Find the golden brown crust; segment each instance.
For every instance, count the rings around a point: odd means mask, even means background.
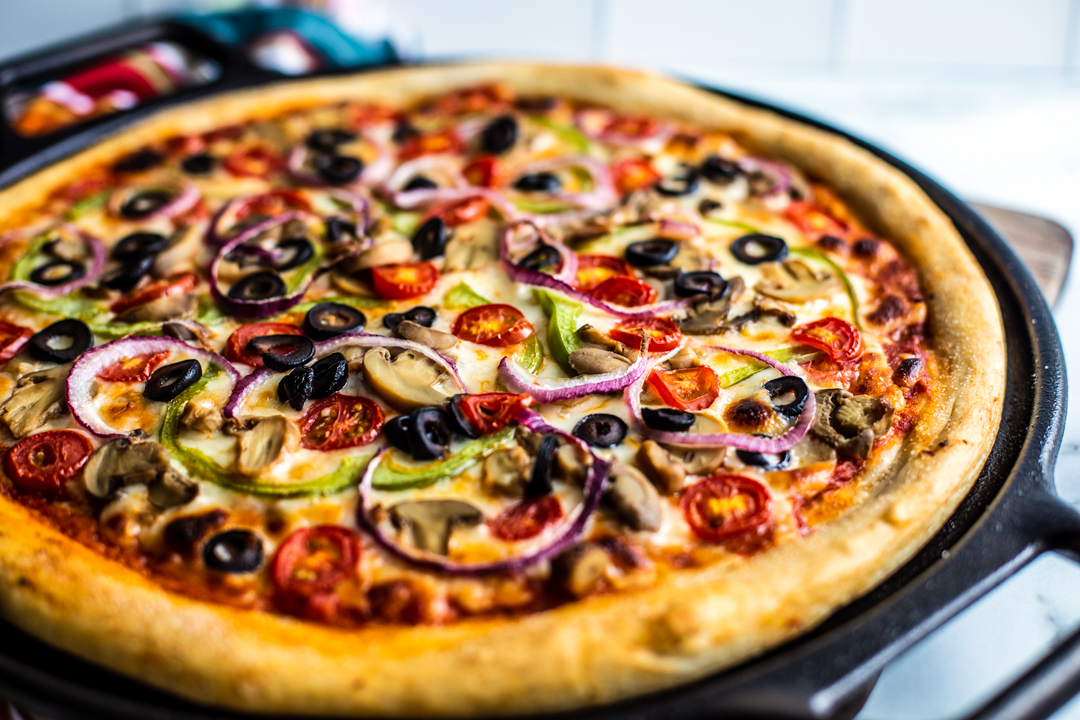
[[[801,542],[782,545],[746,561],[673,573],[653,589],[593,598],[524,618],[471,620],[446,627],[335,629],[280,616],[206,604],[171,594],[34,519],[27,509],[0,496],[0,613],[46,641],[154,685],[202,702],[258,711],[394,715],[495,714],[563,709],[605,702],[683,683],[746,659],[809,628],[877,584],[910,558],[940,527],[972,485],[990,449],[999,420],[1004,380],[1004,351],[1000,318],[989,285],[950,222],[910,179],[858,147],[831,134],[651,75],[598,67],[560,67],[493,63],[398,70],[341,78],[297,82],[228,95],[169,111],[0,193],[0,206],[13,223],[44,195],[83,170],[170,133],[205,131],[222,123],[331,99],[376,100],[395,104],[467,84],[498,79],[524,94],[549,93],[597,102],[625,112],[675,118],[730,131],[762,153],[789,160],[829,183],[914,262],[927,293],[932,337],[942,365],[933,402],[902,447],[870,470],[880,477],[872,498]]]

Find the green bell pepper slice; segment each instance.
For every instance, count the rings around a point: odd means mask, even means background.
[[[105,205],[112,191],[106,190],[95,194],[90,195],[76,202],[68,211],[67,216],[67,220],[76,220],[95,210],[99,209]]]
[[[591,148],[591,144],[584,134],[572,126],[552,120],[543,116],[530,116],[530,120],[536,124],[549,130],[561,141],[567,145],[575,152],[579,154],[587,154]]]
[[[747,359],[747,364],[723,374],[718,377],[719,388],[726,389],[766,369],[767,366],[753,359]],[[804,362],[813,358],[820,354],[803,346],[795,346],[764,352],[763,354],[781,363],[788,363],[793,361]]]
[[[819,261],[827,265],[839,277],[851,304],[851,312],[854,323],[859,330],[863,330],[860,315],[860,304],[853,285],[848,275],[837,263],[822,252],[815,249],[798,247],[789,249],[792,254]]]
[[[382,490],[396,490],[424,488],[432,485],[439,481],[460,474],[500,448],[514,437],[515,429],[512,425],[497,433],[479,438],[469,443],[449,458],[417,467],[408,467],[395,464],[390,456],[377,467],[372,478],[372,487]]]
[[[534,291],[538,301],[549,319],[547,330],[547,341],[552,356],[566,373],[572,376],[578,374],[569,363],[569,357],[572,352],[584,346],[577,334],[578,319],[582,311],[581,304],[569,301],[542,290]]]
[[[735,221],[721,219],[709,218],[706,217],[705,220],[711,223],[734,228],[739,229],[745,232],[753,234],[759,234],[761,231],[757,228],[746,223]]]

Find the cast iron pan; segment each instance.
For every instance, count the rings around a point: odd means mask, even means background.
[[[717,717],[850,718],[858,711],[885,665],[1041,553],[1056,549],[1080,560],[1080,514],[1057,497],[1052,478],[1066,411],[1065,360],[1050,312],[1030,273],[986,222],[958,198],[909,165],[860,140],[817,121],[749,98],[713,91],[826,130],[858,144],[913,178],[953,221],[990,280],[1001,308],[1006,335],[1008,369],[1004,414],[993,452],[972,491],[937,536],[913,559],[873,592],[837,612],[822,626],[743,665],[676,689],[606,706],[551,716],[551,720],[650,720]],[[58,720],[175,720],[239,719],[253,716],[193,704],[76,659],[0,621],[0,695]],[[250,66],[238,53],[181,24],[155,23],[74,44],[0,70],[0,87],[58,75],[62,68],[147,40],[169,38],[196,43],[199,50],[222,63],[223,75],[218,82],[27,144],[5,127],[0,132],[0,187],[6,186],[59,159],[95,143],[161,107],[281,77]],[[1068,700],[1080,686],[1080,631],[972,718],[1043,718]]]

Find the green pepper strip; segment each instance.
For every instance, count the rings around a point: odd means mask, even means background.
[[[491,304],[489,300],[478,294],[464,282],[460,282],[445,295],[443,302],[445,308],[453,310],[461,310]],[[543,348],[535,333],[525,340],[521,350],[516,355],[514,359],[531,373],[537,372],[541,367],[543,360]]]
[[[106,310],[101,303],[78,296],[74,293],[56,298],[45,298],[28,291],[17,290],[13,294],[14,299],[21,305],[37,312],[81,319],[88,322],[104,314]],[[26,251],[12,267],[11,278],[16,281],[28,281],[41,249],[48,240],[48,236],[43,234],[34,240]]]
[[[789,248],[792,254],[820,261],[829,266],[837,275],[840,279],[851,304],[851,312],[854,323],[859,330],[863,330],[860,315],[860,304],[853,285],[845,272],[836,262],[820,251],[809,248]]]
[[[390,212],[392,229],[399,234],[405,237],[411,237],[416,231],[419,226],[422,217],[419,213],[403,212]]]
[[[511,425],[497,433],[482,437],[469,443],[456,453],[447,459],[414,468],[397,465],[389,458],[380,464],[376,469],[372,479],[373,488],[384,490],[393,490],[414,489],[427,487],[440,480],[460,474],[510,441],[514,436],[515,428]]]
[[[106,190],[86,197],[73,204],[67,214],[67,220],[75,220],[87,214],[104,206],[108,199],[111,191]]]
[[[761,363],[754,360],[748,360],[746,365],[730,371],[718,377],[718,384],[720,388],[726,389],[768,368]],[[788,363],[793,361],[804,362],[813,358],[820,354],[803,346],[796,346],[765,352],[763,354],[781,363]]]
[[[202,451],[184,447],[179,444],[179,420],[183,410],[189,401],[206,387],[211,380],[220,374],[221,370],[211,364],[201,379],[166,405],[160,432],[160,441],[186,469],[191,474],[237,492],[259,496],[283,498],[334,494],[357,484],[372,455],[348,458],[331,474],[303,483],[280,486],[256,482],[244,482],[225,470]]]
[[[543,310],[548,316],[547,340],[552,356],[568,375],[577,375],[569,362],[570,353],[584,346],[576,334],[577,322],[583,307],[580,304],[568,301],[541,290],[536,290],[535,295]]]
[[[543,116],[530,116],[531,121],[551,131],[562,141],[569,145],[577,154],[587,154],[591,147],[590,141],[577,129],[569,125],[552,120]]]
[[[735,221],[711,218],[703,218],[708,222],[742,230],[749,233],[758,234],[761,232],[759,229],[749,224]]]
[[[552,214],[574,210],[575,206],[560,202],[555,201],[531,200],[527,198],[516,197],[511,199],[511,203],[519,210],[536,214]]]

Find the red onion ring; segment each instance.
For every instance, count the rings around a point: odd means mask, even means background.
[[[746,157],[738,161],[739,167],[748,172],[760,172],[772,177],[774,181],[774,187],[764,196],[769,197],[779,195],[787,191],[792,186],[792,175],[788,167],[781,163],[771,160],[754,157]]]
[[[695,238],[701,234],[700,228],[692,222],[663,218],[658,221],[657,231],[658,237],[674,240],[689,240]]]
[[[192,357],[220,367],[236,382],[239,378],[239,374],[231,363],[219,354],[203,350],[174,338],[154,336],[128,336],[91,349],[76,360],[69,374],[66,385],[67,405],[72,415],[78,423],[95,435],[104,438],[123,437],[104,422],[91,409],[91,388],[98,382],[96,376],[103,369],[117,362],[137,355],[167,352],[182,352]]]
[[[535,232],[535,240],[531,239],[520,243],[514,242],[515,253],[531,249],[537,244],[545,244],[555,249],[560,257],[560,266],[558,271],[550,276],[568,285],[576,282],[579,264],[577,255],[567,246],[553,238],[534,222],[529,220],[524,220],[513,226],[513,231],[529,225]],[[507,246],[508,250],[511,244],[508,240]]]
[[[648,135],[631,135],[610,129],[614,115],[611,111],[590,108],[577,111],[574,116],[575,125],[590,138],[622,146],[637,146],[647,142],[654,141],[660,142],[667,139],[673,132],[673,127],[668,123],[656,123],[656,129]],[[600,128],[594,127],[592,121],[600,113],[607,115]]]
[[[390,196],[398,195],[407,200],[407,195],[413,191],[402,191],[408,182],[418,175],[433,170],[439,170],[451,183],[451,187],[458,188],[468,187],[468,183],[461,174],[461,163],[459,158],[444,154],[423,155],[403,163],[392,173],[383,188],[385,193]]]
[[[647,335],[643,333],[638,359],[623,369],[607,373],[566,378],[540,378],[529,373],[514,360],[505,356],[499,364],[499,378],[507,388],[516,393],[527,393],[541,403],[551,403],[583,397],[590,394],[611,392],[623,389],[641,378],[650,366],[647,350],[649,341]]]
[[[575,205],[588,210],[601,211],[610,209],[619,199],[611,179],[607,165],[595,158],[580,155],[544,159],[529,163],[514,170],[513,177],[561,169],[567,167],[582,167],[590,176],[593,183],[593,190],[587,192],[573,193],[558,192],[544,195],[549,199]]]
[[[757,453],[776,454],[789,450],[804,437],[814,419],[816,405],[813,393],[809,393],[806,403],[794,426],[781,436],[774,438],[762,438],[744,434],[724,433],[706,433],[698,434],[655,430],[646,425],[642,418],[640,398],[648,372],[623,392],[637,429],[644,435],[660,442],[685,447],[705,446],[709,447],[726,446]],[[709,346],[714,349],[733,354],[750,357],[776,370],[783,375],[792,376],[796,375],[787,366],[761,353],[719,346]],[[657,365],[673,356],[677,349],[656,359],[648,368],[650,372]]]
[[[370,502],[372,478],[386,448],[381,449],[369,463],[359,483],[359,497],[356,515],[358,524],[381,548],[394,557],[416,567],[458,576],[481,576],[504,572],[516,572],[566,551],[578,541],[588,520],[599,505],[607,475],[607,463],[594,454],[581,440],[551,426],[538,415],[529,411],[518,419],[523,425],[536,432],[554,432],[576,444],[588,453],[593,459],[584,487],[584,497],[575,514],[551,542],[524,555],[504,560],[482,563],[459,563],[433,555],[419,556],[405,549],[385,534],[369,516],[367,508]]]
[[[197,186],[189,182],[185,182],[180,185],[180,192],[169,202],[140,219],[165,218],[172,218],[185,213],[195,207],[201,197],[201,193]],[[116,217],[121,215],[121,209],[131,195],[144,189],[160,189],[154,185],[146,188],[125,188],[114,191],[109,198],[108,205],[109,212]]]
[[[237,381],[230,396],[223,407],[223,412],[226,417],[231,418],[236,417],[237,413],[249,396],[276,372],[264,367],[260,367]]]
[[[91,260],[86,272],[81,278],[59,286],[49,287],[28,281],[13,281],[0,285],[0,293],[15,290],[25,290],[45,298],[54,298],[62,296],[74,291],[96,280],[103,270],[107,261],[108,251],[100,240],[73,225],[65,223],[59,226],[68,232],[78,237],[89,246],[91,253]]]
[[[286,164],[289,175],[295,180],[306,185],[321,186],[326,184],[316,173],[306,170],[304,165],[310,152],[310,150],[303,141],[296,144],[290,152],[287,159]]]
[[[470,187],[421,189],[400,192],[392,194],[391,201],[397,207],[408,210],[429,206],[433,204],[453,203],[477,197],[484,197],[508,220],[515,220],[523,214],[508,200],[500,193],[487,188],[468,186]]]

